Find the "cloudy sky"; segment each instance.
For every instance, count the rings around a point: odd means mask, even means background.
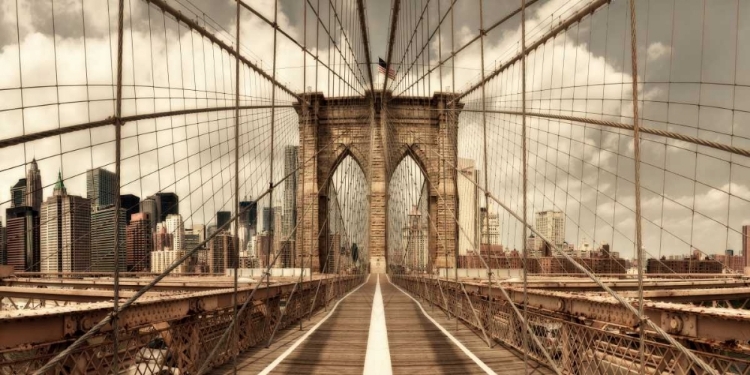
[[[638,76],[641,124],[749,148],[748,105],[750,1],[671,1],[637,1]],[[116,63],[117,1],[111,0],[0,1],[0,140],[112,117]],[[529,217],[537,211],[554,209],[566,212],[566,239],[570,242],[608,242],[628,258],[634,247],[634,171],[632,137],[628,132],[584,124],[542,120],[532,116],[527,119],[529,143]],[[740,252],[742,224],[749,224],[750,162],[743,157],[658,137],[642,137],[642,184],[645,246],[651,254],[686,254],[693,246],[707,253],[720,253],[730,247]],[[208,223],[216,210],[231,208],[234,168],[234,124],[231,110],[130,122],[123,127],[122,192],[146,196],[158,191],[176,191],[182,199],[180,211],[189,222]],[[527,60],[527,110],[632,123],[630,34],[626,0],[605,6],[531,52]],[[126,0],[123,66],[123,115],[234,105],[234,59],[216,45],[144,1]],[[296,44],[279,35],[276,62],[278,80],[296,93],[310,87],[331,96],[353,96],[365,90],[363,52],[355,47],[355,65],[346,47],[360,40],[354,0],[334,1],[336,12],[329,11],[330,2],[309,0],[305,30],[304,1],[279,0],[278,25],[345,80],[307,58]],[[427,57],[414,60],[429,34],[451,2],[447,0],[429,2],[423,24],[416,23],[427,0],[403,1],[392,62],[399,75],[391,87],[397,95],[428,95],[440,89],[460,92],[478,81],[482,68],[478,41],[443,66],[419,82],[426,70],[480,33],[478,0],[459,0],[454,6],[453,28],[449,17],[426,48]],[[85,169],[102,166],[114,171],[114,128],[106,126],[47,138],[0,149],[0,203],[7,209],[10,190],[33,157],[39,160],[47,197],[59,170],[73,194],[85,195]],[[521,213],[521,118],[511,115],[471,112],[481,109],[481,91],[474,91],[463,99],[467,109],[459,119],[459,156],[475,160],[478,168],[487,174],[491,192]],[[265,191],[270,179],[270,110],[256,109],[241,111],[240,164],[241,197],[256,197]],[[236,3],[229,0],[169,0],[170,4],[232,46],[235,41]],[[246,10],[242,11],[240,51],[248,60],[271,74],[273,59],[273,29]],[[591,1],[546,0],[528,7],[527,40],[531,43]],[[520,18],[516,16],[489,32],[485,39],[485,74],[520,52]],[[520,111],[521,64],[515,63],[486,84],[487,109]],[[275,112],[273,181],[284,176],[283,147],[299,143],[296,111],[282,107]],[[373,60],[386,57],[391,2],[367,0],[367,23]],[[268,105],[272,85],[242,64],[240,90],[242,105]],[[496,206],[501,215],[501,235],[504,245],[518,248],[523,241],[519,224]],[[516,9],[519,4],[507,1],[484,1],[485,28]],[[262,0],[246,2],[268,19],[274,19],[274,1]],[[295,98],[277,89],[277,105],[291,105]],[[483,166],[484,121],[486,121],[487,167]],[[414,25],[419,25],[416,42],[406,49]],[[274,204],[281,204],[281,192],[274,194]],[[343,33],[336,23],[337,15],[344,22]],[[312,8],[324,23],[320,26]],[[334,37],[331,45],[326,30]]]

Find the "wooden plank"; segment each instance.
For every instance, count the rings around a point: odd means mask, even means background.
[[[372,299],[375,288],[374,277],[370,282],[342,301],[330,317],[273,370],[273,374],[361,374],[363,369],[368,336]],[[255,349],[241,355],[238,366],[238,374],[256,374],[262,371],[311,328],[329,314],[321,310],[311,321],[305,321],[305,331],[293,328],[280,332],[279,337],[269,349]],[[232,374],[232,366],[230,362],[214,372],[220,374]]]
[[[434,325],[427,319],[414,301],[391,284],[381,284],[386,305],[386,313],[394,374],[463,373],[470,374],[474,373],[481,374],[486,373],[453,343]],[[449,320],[441,310],[434,308],[427,303],[423,303],[424,311],[459,341],[487,366],[499,374],[525,374],[522,355],[514,350],[498,345],[490,349],[479,333],[472,331],[462,323],[457,326],[455,320]],[[544,374],[554,374],[548,369],[541,367],[538,372]],[[528,368],[533,369],[539,364],[531,363]]]
[[[371,277],[368,283],[342,301],[330,317],[273,370],[273,374],[363,374],[376,278]],[[433,374],[437,373],[484,374],[482,368],[467,355],[424,315],[418,305],[410,298],[388,282],[387,278],[381,277],[380,284],[385,310],[393,374]],[[499,345],[489,348],[482,338],[463,324],[456,325],[455,320],[448,320],[444,313],[425,304],[425,311],[439,324],[458,340],[482,362],[499,374],[524,374],[524,363],[519,353]],[[329,313],[320,310],[311,321],[305,321],[303,331],[295,327],[280,332],[270,348],[257,348],[242,354],[238,360],[238,374],[256,374],[262,371],[324,317]],[[220,374],[232,373],[232,363],[213,371]],[[541,367],[536,371],[543,374],[553,374],[551,370]],[[533,370],[538,364],[534,363],[528,367]]]

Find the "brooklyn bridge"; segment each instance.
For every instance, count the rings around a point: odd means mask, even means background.
[[[389,0],[0,0],[0,374],[396,374],[750,374],[750,0]]]

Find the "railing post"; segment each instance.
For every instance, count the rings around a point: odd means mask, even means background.
[[[485,341],[488,345],[489,346],[490,345],[490,341],[488,337],[484,328],[484,325],[479,318],[479,317],[467,292],[463,283],[459,283],[462,289],[471,310],[474,316],[475,321],[478,328],[480,328],[484,337]]]
[[[578,363],[579,359],[577,355],[576,344],[576,339],[571,331],[569,324],[564,324],[561,331],[562,347],[561,354],[562,370],[571,374],[581,373],[578,367]]]
[[[292,291],[286,301],[286,305],[284,310],[280,312],[279,317],[273,329],[266,345],[266,348],[270,347],[274,337],[286,314],[286,312],[289,306],[290,301],[292,301],[299,284],[298,282],[294,284]]]

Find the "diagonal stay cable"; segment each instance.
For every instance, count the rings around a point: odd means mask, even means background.
[[[533,233],[537,235],[541,240],[545,242],[555,251],[560,254],[593,281],[601,288],[611,295],[615,300],[632,313],[647,324],[662,337],[684,354],[692,361],[697,364],[708,373],[718,375],[715,369],[698,357],[691,351],[681,344],[673,337],[651,320],[646,317],[639,316],[638,310],[613,290],[587,269],[565,252],[560,250],[556,245],[551,242],[531,225],[523,221],[522,217],[505,204],[498,199],[490,192],[469,180],[475,186],[504,209],[512,216],[521,222]],[[448,161],[452,168],[459,169]],[[440,157],[443,157],[433,150],[430,150]]]
[[[256,292],[263,283],[263,278],[265,278],[266,282],[270,282],[270,270],[278,259],[282,252],[283,251],[278,251],[267,265],[262,277],[256,284],[251,293],[242,305],[237,312],[237,316],[241,315]],[[228,337],[233,328],[238,321],[233,320],[225,330],[221,337],[201,366],[197,372],[197,375],[203,374],[208,368],[212,360],[216,355],[220,346],[221,346]],[[298,221],[293,229],[282,242],[286,242],[293,236],[296,229],[302,222]],[[303,217],[311,208],[315,202],[311,201],[303,210]],[[327,185],[326,182],[319,187],[317,194],[320,194]],[[273,190],[273,188],[269,188],[268,193]],[[322,283],[322,277],[319,282]],[[277,187],[281,180],[279,183],[275,184]],[[230,223],[226,223],[225,226]]]
[[[517,316],[525,327],[528,333],[532,338],[537,346],[541,349],[548,362],[558,374],[563,374],[556,366],[550,355],[544,347],[539,341],[536,335],[532,331],[532,329],[525,318],[525,314],[522,314],[510,297],[510,296],[502,285],[498,284],[501,293],[505,299],[513,309]],[[489,275],[492,273],[491,268],[481,255],[479,258]],[[457,225],[466,236],[466,234],[455,216],[455,214],[452,210],[448,209],[456,222]],[[426,170],[421,171],[425,174],[425,178],[429,181]],[[435,229],[439,237],[439,232],[436,227]],[[410,145],[409,150],[413,153]],[[442,196],[441,198],[445,203],[445,200]],[[440,196],[439,188],[438,190],[438,195]],[[449,163],[445,159],[444,162]],[[492,286],[490,283],[490,289]],[[469,238],[472,243],[473,241]],[[486,340],[486,333],[485,338]]]
[[[115,317],[134,303],[147,292],[200,249],[208,243],[224,229],[231,225],[234,218],[230,218],[227,222],[210,235],[191,250],[178,259],[121,305],[114,311],[101,320],[84,334],[64,350],[59,353],[43,366],[34,372],[34,374],[41,375],[52,369],[57,364],[97,333]],[[265,192],[258,197],[256,201],[261,199],[270,194],[271,191],[293,175],[304,166],[299,166],[297,169],[269,187]],[[312,161],[320,153],[336,142],[337,138],[323,148],[314,156],[309,159]],[[252,205],[248,205],[241,211],[234,216],[242,215],[249,211]]]

